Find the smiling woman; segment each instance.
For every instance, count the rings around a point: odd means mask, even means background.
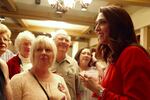
[[[12,93],[11,88],[9,82],[9,76],[8,67],[6,63],[7,62],[4,62],[1,58],[0,61],[0,100],[7,100],[5,99],[10,100],[12,100]],[[11,34],[10,30],[5,25],[0,23],[0,57],[5,51],[6,53],[6,51],[8,47],[9,42]]]
[[[149,87],[150,83],[150,56],[146,50],[141,46],[137,43],[136,37],[132,20],[127,11],[121,8],[121,7],[110,5],[112,6],[108,6],[102,7],[101,6],[100,11],[96,21],[97,22],[95,30],[99,38],[99,46],[98,51],[102,58],[109,64],[108,67],[107,71],[103,78],[101,83],[97,83],[94,79],[88,76],[85,76],[84,83],[87,88],[91,90],[96,94],[93,95],[99,99],[97,100],[150,100],[150,95],[149,97],[150,89]]]
[[[100,35],[98,36],[99,42],[103,44],[107,44],[108,42],[109,29],[109,25],[106,19],[102,13],[99,13],[97,18],[96,21],[96,25],[95,30],[96,34]]]
[[[15,41],[15,46],[18,53],[16,54],[17,55],[8,60],[7,64],[9,68],[9,74],[10,74],[9,76],[10,78],[14,76],[16,74],[27,70],[31,68],[31,65],[29,57],[30,55],[30,51],[31,45],[33,41],[35,38],[35,36],[29,31],[22,31],[24,32],[20,32],[16,38]]]
[[[6,27],[5,28],[3,24],[0,24],[1,25],[0,30],[0,38],[1,46],[0,44],[1,49],[0,50],[0,55],[1,55],[7,50],[9,43],[11,34],[10,30]],[[7,29],[7,30],[6,31],[6,29]],[[8,34],[5,34],[6,33]]]
[[[84,76],[85,74],[91,77],[94,77],[96,82],[98,79],[99,81],[99,77],[100,75],[98,69],[97,70],[96,66],[92,66],[91,64],[92,58],[92,53],[90,49],[85,47],[86,48],[83,48],[79,50],[78,51],[75,56],[75,60],[77,61],[80,68],[80,72],[79,75],[81,79],[81,80],[85,78]],[[92,96],[92,91],[91,91],[85,87],[84,88],[83,83],[81,89],[80,87],[81,91],[80,89],[81,100],[97,100],[97,99],[92,97],[91,94]]]

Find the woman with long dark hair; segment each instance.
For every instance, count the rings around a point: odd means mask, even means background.
[[[102,49],[101,47],[99,51],[101,55],[102,54],[103,59],[109,63],[108,69],[103,79],[101,84],[96,83],[92,78],[85,75],[84,81],[84,85],[95,93],[94,96],[98,98],[98,100],[146,100],[150,100],[150,95],[149,97],[150,89],[150,57],[149,55],[144,48],[137,43],[136,37],[132,21],[128,13],[123,9],[119,7],[115,6],[107,6],[105,7],[101,7],[96,22],[96,26],[95,30],[98,36],[100,45],[104,45]]]

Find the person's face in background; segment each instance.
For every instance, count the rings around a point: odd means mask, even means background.
[[[54,59],[54,53],[52,48],[50,44],[48,45],[43,44],[45,43],[41,43],[39,44],[38,45],[36,49],[35,47],[34,54],[34,61],[35,65],[39,65],[38,66],[40,65],[40,67],[45,66],[47,66],[49,69],[49,66],[51,66]]]
[[[0,33],[0,56],[6,51],[9,45],[10,41],[9,36],[5,33]]]
[[[92,56],[90,49],[85,48],[85,49],[82,50],[80,54],[79,60],[79,64],[82,64],[83,64],[83,63],[88,65],[91,60],[91,56]],[[81,65],[79,65],[79,66],[80,66]]]
[[[109,23],[108,22],[102,13],[99,13],[96,20],[96,24],[95,31],[98,36],[99,43],[104,44],[108,44],[109,40],[109,31],[110,33],[109,28]]]
[[[26,58],[28,58],[30,54],[31,42],[30,40],[25,39],[21,41],[19,49],[19,53],[22,54],[20,55]]]
[[[55,38],[57,39],[55,40],[58,52],[65,53],[67,52],[69,48],[71,43],[67,36],[63,35],[59,35]]]

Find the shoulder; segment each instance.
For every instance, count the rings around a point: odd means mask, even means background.
[[[51,74],[53,74],[53,78],[56,80],[62,82],[60,81],[64,81],[64,78],[61,76],[57,74],[53,73]]]
[[[8,67],[6,63],[6,62],[1,59],[0,60],[0,67],[5,77],[5,79],[9,79],[8,76],[9,76]]]
[[[12,57],[8,62],[10,61],[19,60],[20,59],[18,55],[16,55]]]
[[[10,54],[14,54],[11,50],[7,49],[6,52]]]
[[[6,70],[7,71],[8,70],[8,66],[7,66],[6,62],[1,59],[0,60],[0,66],[4,74]]]
[[[1,59],[0,60],[0,64],[2,69],[4,66],[4,69],[6,65],[7,66],[6,62]]]
[[[11,84],[12,89],[18,89],[22,88],[28,84],[30,80],[30,77],[28,77],[29,73],[25,72],[21,72],[23,73],[16,74],[12,77],[10,81],[10,86]]]
[[[118,59],[116,64],[119,64],[119,66],[123,66],[122,69],[131,69],[132,66],[132,68],[136,67],[134,70],[139,68],[140,70],[142,66],[144,70],[144,68],[143,66],[149,66],[150,64],[150,59],[146,52],[145,53],[144,49],[138,46],[128,46],[128,47],[124,49],[119,58],[120,59]]]
[[[15,56],[8,60],[7,64],[16,63],[14,62],[19,62],[20,59],[18,55],[15,55]]]
[[[18,74],[16,74],[11,78],[11,82],[16,82],[21,83],[19,82],[24,82],[25,78],[28,76],[28,72],[26,71],[24,72],[22,72]]]
[[[53,73],[52,73],[54,77],[54,78],[58,78],[59,79],[63,78],[63,77],[57,74]]]
[[[14,56],[16,55],[10,50],[8,48],[5,53],[2,55]]]
[[[144,49],[138,46],[129,46],[125,48],[122,52],[118,60],[117,59],[117,63],[121,63],[122,62],[130,64],[128,63],[131,62],[129,63],[133,62],[131,63],[135,62],[133,63],[137,62],[135,63],[149,62],[150,61],[149,57],[145,51],[144,50]]]
[[[65,59],[69,62],[72,62],[73,60],[73,58],[68,55],[67,54]]]
[[[73,57],[72,59],[69,55],[68,58],[68,60],[70,64],[70,70],[72,72],[71,70],[73,70],[77,73],[78,73],[80,68],[79,67],[77,62]],[[68,69],[68,71],[69,71],[69,70]]]
[[[73,64],[78,65],[75,59],[71,57],[68,55],[67,54],[66,59],[70,64]]]
[[[146,52],[145,53],[144,48],[137,46],[128,46],[128,47],[124,49],[121,55],[125,55],[123,56],[127,55],[132,56],[132,55],[139,56],[148,56]]]

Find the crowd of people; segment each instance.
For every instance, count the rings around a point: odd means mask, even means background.
[[[97,49],[86,47],[82,48],[76,53],[75,58],[73,58],[67,54],[68,51],[71,45],[71,38],[66,31],[62,30],[56,31],[56,34],[51,37],[42,35],[35,37],[33,33],[29,31],[24,31],[19,33],[15,40],[15,46],[17,53],[12,55],[8,49],[11,42],[11,32],[6,25],[0,23],[0,90],[0,100],[150,100],[150,56],[148,52],[141,46],[137,42],[133,24],[131,18],[127,12],[123,8],[116,6],[112,5],[108,6],[101,7],[98,15],[96,21],[95,32],[98,36],[98,40]]]

